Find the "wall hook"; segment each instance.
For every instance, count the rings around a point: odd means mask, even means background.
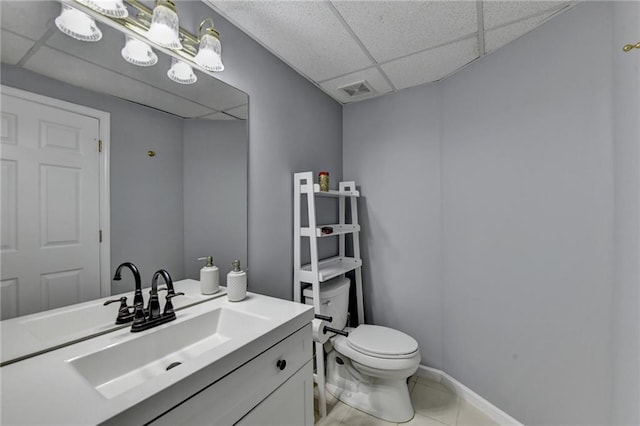
[[[147,156],[150,157],[154,157],[156,154],[156,152],[152,150],[148,150],[147,152]]]
[[[623,50],[624,52],[628,52],[635,48],[636,49],[640,49],[640,42],[639,42],[634,45],[635,44],[625,44],[627,45],[623,46]]]

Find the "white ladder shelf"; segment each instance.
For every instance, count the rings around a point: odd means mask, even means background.
[[[321,283],[355,270],[356,280],[356,304],[359,324],[364,324],[364,315],[362,291],[362,277],[359,238],[360,226],[358,222],[357,199],[359,195],[354,181],[339,182],[339,190],[321,191],[319,185],[314,183],[312,172],[294,173],[294,301],[304,303],[302,296],[302,282],[311,284],[315,314],[320,314],[320,291]],[[339,203],[338,223],[323,225],[316,222],[316,197],[328,197],[337,198]],[[316,373],[313,377],[318,386],[321,417],[326,417],[325,380],[324,345],[320,342],[315,342],[316,354]],[[339,252],[337,256],[319,260],[318,249],[318,238],[339,237]],[[310,263],[306,265],[301,264],[302,237],[308,240],[310,251]],[[307,201],[308,227],[301,227],[302,203],[303,196]],[[346,234],[352,234],[353,257],[346,257]],[[351,224],[346,224],[346,198],[350,199]],[[331,228],[330,234],[322,231],[326,228]]]

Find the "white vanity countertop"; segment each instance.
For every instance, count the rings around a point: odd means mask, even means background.
[[[106,333],[116,329],[130,327],[130,324],[116,325],[115,322],[120,304],[117,302],[103,307],[104,302],[111,299],[118,299],[123,296],[127,296],[129,305],[133,303],[133,291],[47,311],[0,321],[0,364],[4,364],[13,360],[83,339],[92,336]],[[199,281],[191,279],[186,279],[174,282],[175,292],[184,292],[186,296],[180,296],[173,299],[174,308],[178,310],[213,298],[221,297],[227,293],[223,286],[217,293],[209,295],[201,295]],[[143,288],[143,293],[146,305],[150,288]],[[164,299],[161,293],[160,298]]]
[[[249,293],[247,299],[240,302],[229,302],[226,296],[180,310],[175,321],[138,333],[131,333],[129,328],[121,329],[59,349],[2,367],[0,371],[2,382],[1,405],[1,423],[10,425],[31,424],[61,425],[110,423],[115,424],[131,423],[140,424],[150,420],[149,415],[158,415],[181,402],[181,395],[191,395],[217,380],[307,324],[313,319],[313,310],[311,306],[260,295]],[[76,368],[71,361],[134,340],[141,336],[156,333],[161,337],[164,330],[216,310],[230,311],[253,318],[251,328],[241,322],[237,324],[239,333],[221,344],[213,346],[200,354],[185,361],[177,368],[165,371],[125,391],[106,396],[97,390]]]

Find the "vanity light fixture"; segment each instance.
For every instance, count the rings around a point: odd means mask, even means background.
[[[192,84],[198,81],[193,69],[194,65],[205,73],[219,72],[225,69],[221,57],[220,33],[214,28],[214,21],[210,18],[204,19],[200,24],[197,36],[179,27],[179,20],[174,0],[154,0],[155,7],[151,9],[138,0],[60,0],[62,4],[62,13],[55,21],[58,28],[66,34],[79,40],[88,41],[97,41],[102,38],[102,34],[95,21],[122,28],[127,32],[126,43],[121,53],[126,61],[139,66],[150,66],[157,63],[158,58],[152,47],[157,50],[170,49],[179,60],[172,60],[172,65],[167,74],[173,81],[183,84]]]
[[[170,79],[175,82],[182,84],[193,84],[197,82],[197,77],[194,72],[192,68],[189,64],[184,61],[174,58],[172,58],[172,65],[167,74]]]
[[[179,20],[175,3],[171,0],[156,0],[153,11],[151,24],[146,34],[148,38],[163,47],[174,49],[182,49],[182,45],[180,41],[179,32]]]
[[[145,67],[155,65],[158,61],[158,57],[148,44],[131,36],[127,35],[125,47],[121,51],[122,57],[128,62],[134,65]]]
[[[98,42],[102,37],[102,33],[96,24],[94,19],[85,13],[65,3],[62,3],[62,7],[61,14],[55,19],[55,23],[59,30],[60,30],[67,35],[78,40],[90,42]]]
[[[123,19],[129,16],[127,8],[123,5],[123,0],[76,0],[80,3],[85,5],[101,14],[110,17]]]
[[[219,72],[224,70],[224,66],[221,59],[221,45],[218,31],[214,28],[214,24],[212,18],[206,18],[200,23],[198,34],[198,38],[200,42],[198,52],[194,59],[195,62],[207,70],[213,72]],[[206,28],[203,26],[208,22],[210,22],[211,26]],[[204,28],[204,34],[202,34]]]

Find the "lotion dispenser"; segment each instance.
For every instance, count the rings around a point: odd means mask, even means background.
[[[227,278],[227,290],[228,300],[232,302],[236,302],[245,299],[246,295],[247,285],[247,278],[246,271],[242,271],[240,268],[240,261],[236,259],[232,264],[234,269],[228,273]]]
[[[216,293],[219,289],[219,268],[213,264],[213,256],[208,256],[206,257],[198,258],[198,260],[206,260],[206,264],[200,271],[200,277],[201,293],[206,295]]]

